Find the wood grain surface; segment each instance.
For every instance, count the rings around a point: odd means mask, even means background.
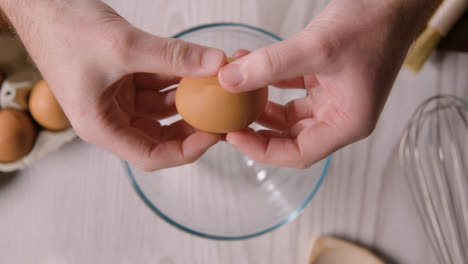
[[[337,152],[334,156],[330,170],[321,189],[298,219],[266,235],[245,241],[223,242],[208,240],[186,234],[167,224],[146,207],[133,190],[117,158],[104,150],[77,140],[44,158],[34,166],[13,175],[2,175],[0,182],[0,264],[11,264],[137,263],[160,264],[305,264],[311,239],[320,234],[332,234],[366,246],[392,263],[437,263],[429,248],[398,162],[397,148],[402,130],[413,111],[424,99],[437,93],[450,93],[468,100],[468,54],[436,53],[418,76],[403,70],[399,76],[376,130],[372,136]],[[135,25],[154,34],[169,36],[189,27],[212,22],[240,22],[260,27],[284,37],[288,37],[302,28],[325,7],[328,1],[285,0],[176,0],[172,1],[152,0],[108,0],[109,4]]]

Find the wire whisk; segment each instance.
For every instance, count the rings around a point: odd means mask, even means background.
[[[460,98],[449,95],[437,95],[426,100],[415,111],[404,132],[400,142],[399,157],[411,190],[420,218],[433,250],[441,263],[454,264],[468,263],[468,201],[467,197],[468,187],[468,118],[468,103]]]

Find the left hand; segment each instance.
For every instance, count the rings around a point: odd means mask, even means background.
[[[223,51],[175,39],[164,38],[147,33],[133,26],[107,5],[100,0],[67,0],[47,1],[25,0],[0,0],[0,6],[9,17],[35,63],[41,72],[78,135],[85,141],[95,144],[108,150],[137,167],[146,171],[152,171],[181,165],[193,162],[221,139],[220,135],[196,130],[185,122],[181,121],[165,126],[158,121],[176,114],[175,99],[175,90],[163,90],[180,80],[179,76],[203,77],[215,75],[227,60]]]

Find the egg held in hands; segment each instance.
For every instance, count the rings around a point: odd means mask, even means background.
[[[200,130],[213,133],[225,133],[240,130],[247,127],[257,119],[263,112],[268,101],[268,87],[266,87],[252,91],[239,93],[233,93],[229,92],[222,87],[218,81],[217,75],[212,77],[196,78],[185,77],[181,80],[177,88],[175,101],[177,110],[184,120],[192,126]]]

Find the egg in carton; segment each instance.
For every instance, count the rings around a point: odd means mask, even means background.
[[[0,69],[5,75],[1,83],[0,92],[0,107],[3,109],[14,109],[27,112],[28,108],[28,98],[31,90],[38,81],[42,79],[40,74],[28,60],[27,54],[19,40],[11,34],[3,33],[0,36]],[[10,162],[0,162],[0,172],[9,172],[23,169],[32,164],[49,153],[57,150],[65,144],[76,138],[76,134],[71,127],[61,131],[52,131],[45,129],[39,129],[33,146],[29,153],[17,160]]]

